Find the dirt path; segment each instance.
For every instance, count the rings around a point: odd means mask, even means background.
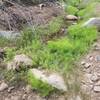
[[[81,63],[80,63],[82,67],[83,77],[82,81],[81,85],[82,83],[81,87],[82,85],[82,90],[84,90],[86,94],[89,94],[89,100],[100,100],[100,37],[95,44],[93,46],[92,50],[82,59]]]

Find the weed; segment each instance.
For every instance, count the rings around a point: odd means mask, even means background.
[[[9,48],[6,49],[6,54],[5,61],[7,61],[12,60],[16,53],[15,49]]]

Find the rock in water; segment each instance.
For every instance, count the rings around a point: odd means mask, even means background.
[[[32,72],[33,76],[39,80],[42,80],[40,81],[45,82],[53,87],[58,88],[56,89],[61,90],[65,92],[67,91],[67,87],[63,79],[59,74],[55,73],[51,73],[47,75],[46,71],[44,74],[44,71],[43,71],[36,69],[31,69],[30,71]]]
[[[100,31],[100,18],[90,18],[88,21],[83,24],[83,26],[90,27],[88,26],[93,26],[97,27],[98,31]]]
[[[1,82],[0,88],[0,92],[1,92],[8,88],[8,86],[4,81],[2,84]]]
[[[7,69],[9,70],[13,69],[13,70],[17,69],[15,70],[19,70],[21,66],[25,66],[28,67],[32,66],[33,62],[32,59],[27,56],[23,54],[19,55],[16,55],[13,60],[9,63],[8,64]]]

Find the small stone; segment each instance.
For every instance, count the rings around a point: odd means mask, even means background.
[[[86,73],[85,75],[84,73],[84,80],[82,80],[82,83],[89,84],[87,83],[91,84],[94,82],[90,80],[92,79],[91,78],[92,74],[90,74]]]
[[[73,15],[67,15],[66,18],[68,20],[78,20],[78,17]]]
[[[82,60],[81,65],[85,65],[85,63],[87,62],[83,61]]]
[[[100,86],[94,86],[94,92],[100,92]]]
[[[14,88],[14,86],[10,87],[8,89],[9,94]]]
[[[96,86],[100,86],[100,81],[99,81],[95,83]]]
[[[95,59],[97,60],[95,61],[100,61],[100,55],[97,55]]]
[[[77,95],[76,100],[82,100],[80,96],[78,96]]]
[[[27,100],[43,100],[40,96],[36,95],[32,95],[32,94],[28,96]]]
[[[5,100],[12,100],[9,98],[5,98]]]
[[[22,100],[21,97],[22,96],[13,96],[12,95],[11,100]]]
[[[87,63],[84,65],[84,69],[85,67],[86,69],[90,67],[91,67],[92,64],[91,63]]]
[[[95,82],[99,80],[99,77],[95,74],[91,76],[91,80],[94,82]]]
[[[33,90],[32,89],[30,85],[27,85],[25,91],[27,92],[25,93],[29,93]]]
[[[4,81],[2,84],[1,82],[0,88],[0,92],[1,92],[8,88],[8,86]]]
[[[89,60],[92,61],[94,57],[92,55],[91,57],[90,55]]]
[[[25,93],[22,97],[22,100],[26,100],[27,95]]]

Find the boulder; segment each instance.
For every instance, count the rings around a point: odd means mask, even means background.
[[[8,63],[7,68],[9,70],[13,69],[14,70],[18,70],[23,66],[27,67],[31,67],[33,63],[32,59],[27,56],[23,54],[19,55],[16,55],[12,61]]]
[[[0,37],[3,37],[8,39],[12,39],[16,38],[20,36],[20,33],[19,32],[9,31],[0,31]]]
[[[30,70],[34,77],[38,79],[38,80],[42,80],[40,81],[45,82],[51,86],[59,90],[61,90],[65,92],[67,91],[67,87],[64,81],[63,77],[56,73],[47,73],[46,71],[42,71],[37,69],[32,69]]]
[[[96,17],[98,18],[91,18],[83,24],[83,26],[90,27],[91,26],[95,26],[98,30],[99,32],[100,30],[100,18]]]
[[[70,20],[75,21],[73,20],[78,20],[78,17],[74,15],[68,15],[64,18],[67,20]]]

